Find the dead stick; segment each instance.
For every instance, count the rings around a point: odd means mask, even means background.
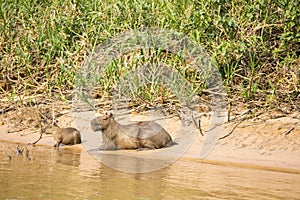
[[[204,136],[204,135],[201,128],[201,117],[200,115],[199,121],[199,125],[198,129],[199,129],[201,135]]]
[[[42,133],[40,133],[40,137],[34,142],[32,143],[28,143],[28,145],[35,145],[38,141],[42,139]]]
[[[45,119],[44,115],[38,110],[40,109],[36,109],[36,116],[39,123],[40,129],[40,136],[36,141],[32,143],[28,143],[28,145],[34,145],[39,141],[42,139],[42,135],[44,131],[43,130],[42,124],[41,121],[42,119],[40,118],[44,118]]]
[[[287,135],[292,132],[295,128],[295,126],[291,127],[290,129],[283,134]]]
[[[229,123],[230,119],[231,105],[231,102],[229,102],[228,107],[227,120]]]
[[[200,133],[203,137],[204,135],[201,128],[201,119],[202,115],[200,115],[199,120],[198,128],[197,126],[196,120],[195,119],[193,115],[192,114],[192,119],[195,125],[199,130]]]
[[[219,139],[223,139],[227,137],[232,134],[235,129],[236,129],[238,125],[242,123],[246,118],[245,118],[241,120],[232,128],[232,129],[228,134],[219,138]]]

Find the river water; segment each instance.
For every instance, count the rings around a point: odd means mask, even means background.
[[[268,199],[300,199],[300,175],[298,174],[270,171],[239,167],[207,164],[199,162],[197,159],[192,160],[182,159],[178,160],[170,166],[157,171],[146,173],[127,173],[115,170],[104,165],[97,161],[89,154],[85,150],[81,150],[76,148],[63,148],[56,150],[51,147],[45,146],[27,147],[30,153],[26,156],[25,149],[22,155],[16,155],[16,150],[17,144],[11,143],[0,143],[0,199],[160,199]]]

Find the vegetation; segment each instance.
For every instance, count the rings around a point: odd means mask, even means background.
[[[9,103],[29,103],[24,99],[42,97],[58,97],[66,100],[70,98],[76,75],[89,51],[107,39],[125,31],[139,28],[152,27],[171,29],[186,34],[201,46],[205,47],[216,63],[224,81],[231,102],[241,102],[251,107],[280,109],[287,113],[299,110],[300,100],[300,4],[298,0],[263,0],[251,1],[239,0],[235,1],[223,0],[171,0],[159,1],[133,0],[129,1],[113,0],[100,1],[96,0],[85,1],[81,0],[43,0],[39,1],[31,0],[0,0],[0,96],[3,112],[9,107]],[[114,69],[105,82],[111,84],[101,87],[102,92],[109,92],[116,80],[117,73]],[[119,67],[112,63],[108,71]],[[191,83],[197,86],[196,79],[190,78]],[[147,99],[153,100],[148,94]],[[163,93],[169,95],[168,91]]]

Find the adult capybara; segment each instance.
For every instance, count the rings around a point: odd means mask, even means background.
[[[65,128],[61,128],[56,124],[55,124],[51,126],[53,127],[48,127],[43,131],[47,134],[53,134],[53,137],[56,142],[54,145],[54,147],[59,147],[60,144],[69,145],[80,144],[81,142],[81,137],[80,133],[76,128],[70,127]]]
[[[176,143],[172,139],[168,132],[164,129],[158,124],[154,122],[148,121],[142,121],[127,125],[122,125],[117,122],[111,113],[96,118],[91,121],[91,126],[94,131],[102,130],[103,144],[103,149],[157,149],[170,146]]]

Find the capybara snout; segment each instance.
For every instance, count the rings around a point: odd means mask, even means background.
[[[99,119],[95,118],[91,120],[91,127],[93,131],[101,131],[102,130],[99,124],[98,125],[98,120]]]
[[[106,129],[109,126],[110,122],[110,118],[113,116],[111,115],[104,115],[93,119],[91,122],[91,127],[93,131],[102,131]]]

